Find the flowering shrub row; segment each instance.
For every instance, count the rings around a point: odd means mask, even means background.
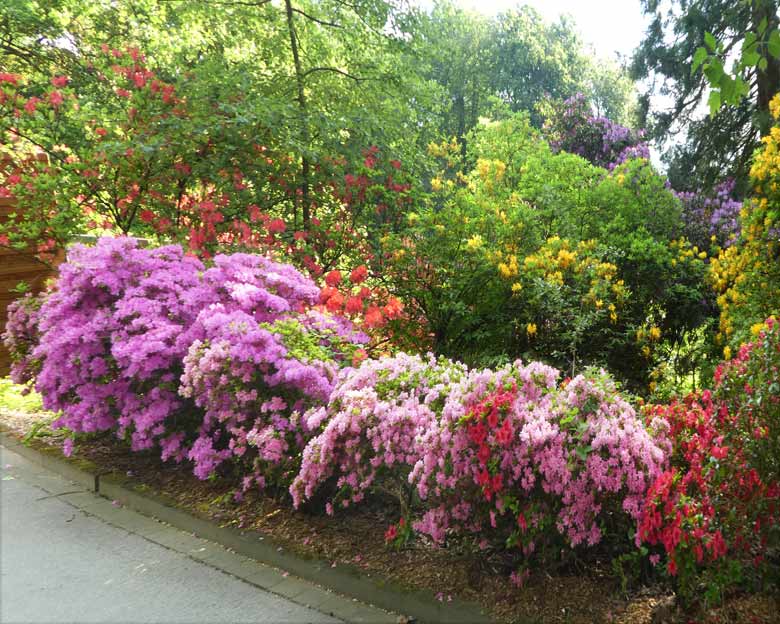
[[[54,425],[78,432],[112,431],[129,440],[134,450],[159,448],[163,459],[191,460],[195,474],[202,479],[232,468],[243,487],[289,487],[294,506],[324,494],[328,511],[360,502],[372,491],[396,494],[401,504],[403,537],[417,531],[440,543],[452,535],[475,536],[491,546],[520,546],[527,557],[539,546],[562,540],[572,546],[596,544],[612,522],[633,523],[639,516],[646,488],[664,468],[665,452],[604,373],[592,373],[558,384],[559,371],[543,364],[516,362],[498,369],[471,369],[447,359],[403,354],[367,360],[361,347],[368,339],[346,319],[320,310],[321,291],[293,267],[248,254],[218,255],[208,267],[175,246],[141,250],[132,239],[102,239],[95,248],[76,246],[61,271],[58,285],[39,306],[26,299],[16,306],[5,340],[20,358],[14,373],[18,382],[33,378],[46,408],[61,413]]]

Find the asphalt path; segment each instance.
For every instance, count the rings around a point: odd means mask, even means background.
[[[90,496],[102,504],[110,503],[39,467],[33,467],[18,455],[0,447],[0,622],[9,624],[14,622],[209,623],[331,623],[339,620],[252,584],[181,552],[109,523],[83,509]]]

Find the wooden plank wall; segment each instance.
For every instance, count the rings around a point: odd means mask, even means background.
[[[30,285],[34,292],[40,292],[44,286],[45,281],[56,273],[37,260],[32,250],[19,251],[0,247],[0,334],[4,331],[7,319],[7,309],[9,304],[21,295],[11,291],[18,283],[23,281]],[[0,222],[4,222],[10,219],[10,214],[16,212],[16,207],[12,201],[4,198],[0,198]],[[7,375],[10,368],[10,356],[0,340],[0,377]],[[58,257],[61,262],[64,258],[64,253],[59,253]]]

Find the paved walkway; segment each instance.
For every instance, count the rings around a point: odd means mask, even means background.
[[[292,577],[124,508],[119,508],[0,446],[0,621],[4,623],[21,622],[146,622],[217,623],[268,622],[311,623],[392,621],[389,615]]]

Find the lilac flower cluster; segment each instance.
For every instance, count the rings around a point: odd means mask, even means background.
[[[33,351],[39,340],[38,326],[41,306],[47,294],[35,296],[29,293],[9,304],[7,312],[8,316],[5,330],[0,337],[12,357],[10,376],[13,382],[19,384],[28,384],[32,382],[41,364],[32,355]]]
[[[687,238],[702,249],[710,248],[710,237],[715,236],[719,245],[727,247],[734,243],[740,235],[739,214],[743,204],[734,198],[735,180],[729,179],[716,186],[710,193],[699,192],[674,192],[683,205],[683,218]]]
[[[252,470],[260,483],[258,463],[277,462],[305,444],[305,429],[295,424],[296,413],[327,400],[339,367],[349,363],[354,350],[367,340],[344,319],[327,316],[307,309],[318,301],[319,288],[292,267],[255,255],[216,256],[210,269],[175,246],[141,250],[131,238],[105,238],[94,247],[76,246],[71,250],[68,262],[61,267],[57,289],[48,296],[37,315],[25,315],[29,305],[17,304],[9,338],[21,356],[18,367],[39,361],[35,384],[47,409],[62,412],[54,424],[77,433],[114,430],[119,437],[129,437],[135,451],[159,445],[164,459],[193,459],[197,476],[208,477],[224,459],[242,457],[252,445]],[[19,346],[26,332],[37,345],[29,352]]]
[[[564,151],[581,156],[593,164],[610,170],[632,158],[650,158],[649,146],[644,139],[644,131],[636,131],[621,125],[607,118],[593,115],[589,104],[584,94],[576,94],[553,109],[545,122],[544,131],[554,151]]]

